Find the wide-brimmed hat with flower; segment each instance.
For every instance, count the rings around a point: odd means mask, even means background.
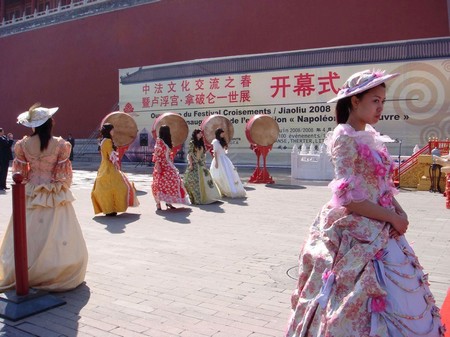
[[[328,101],[327,103],[335,102],[343,98],[355,95],[362,92],[375,87],[389,80],[398,76],[399,73],[387,74],[382,70],[363,70],[365,71],[358,72],[350,76],[339,91],[336,97]]]
[[[17,119],[17,123],[23,125],[27,127],[38,127],[42,125],[58,111],[59,107],[49,108],[41,107],[38,105],[33,105],[29,110],[20,114]]]

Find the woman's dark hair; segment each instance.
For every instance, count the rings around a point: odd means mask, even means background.
[[[104,125],[103,123],[101,130],[100,128],[100,133],[102,136],[102,138],[107,138],[112,139],[111,134],[111,130],[114,129],[114,125],[113,125],[109,123],[105,123]]]
[[[40,150],[41,152],[45,150],[48,146],[49,142],[52,137],[53,119],[49,118],[45,123],[37,127],[35,127],[32,136],[37,135],[39,135],[38,136],[40,140]]]
[[[204,151],[205,149],[205,147],[203,137],[199,139],[197,139],[197,135],[202,132],[200,129],[195,129],[192,134],[192,139],[194,146],[194,147],[199,148],[203,148]]]
[[[166,145],[171,149],[172,149],[173,145],[172,146],[172,141],[171,137],[170,128],[168,125],[162,125],[159,129],[159,138],[163,140]]]
[[[228,146],[227,142],[226,142],[225,138],[220,136],[224,131],[222,128],[219,128],[215,130],[215,137],[218,141],[219,140],[221,146],[226,149]]]
[[[367,90],[355,95],[343,98],[337,101],[336,107],[335,110],[336,120],[337,124],[345,124],[347,121],[349,117],[350,112],[352,108],[351,97],[355,96],[359,99],[363,99],[362,98],[367,92],[374,88],[371,88]],[[379,85],[385,88],[386,86],[384,82]]]
[[[113,131],[114,127],[112,124],[108,123],[104,123],[102,126],[102,128],[100,130],[101,137],[104,138],[111,139],[112,141],[111,131],[112,129]],[[115,150],[118,148],[114,145],[114,141],[113,143],[113,149]]]

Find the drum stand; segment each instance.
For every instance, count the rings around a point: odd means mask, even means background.
[[[268,154],[272,149],[272,145],[268,146],[260,146],[255,144],[251,144],[251,148],[255,153],[257,157],[257,166],[254,171],[249,180],[250,183],[260,183],[273,184],[274,182],[268,171],[266,167],[266,158]],[[263,158],[263,168],[260,168],[260,159],[261,155]]]
[[[151,158],[149,158],[148,146],[143,146],[143,155],[142,160],[140,160],[135,166],[135,167],[142,166],[140,165],[144,166],[148,164],[150,167],[151,163]]]
[[[177,153],[181,150],[182,146],[183,145],[178,145],[173,147],[172,148],[170,154],[170,155],[172,162],[175,162],[175,158]]]
[[[205,153],[208,152],[209,152],[212,158],[214,158],[214,153],[213,148],[210,144],[205,142]]]
[[[119,169],[121,169],[122,160],[125,153],[128,150],[129,146],[130,145],[126,145],[124,146],[118,146],[117,148],[119,163]]]

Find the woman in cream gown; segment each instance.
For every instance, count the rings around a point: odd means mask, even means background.
[[[51,291],[65,291],[75,288],[84,281],[88,258],[88,254],[84,238],[72,204],[75,199],[70,189],[72,178],[72,167],[69,159],[71,148],[71,144],[61,138],[52,137],[51,132],[53,124],[52,116],[58,108],[47,109],[33,106],[29,111],[22,114],[18,117],[18,122],[26,126],[35,128],[33,134],[18,141],[15,146],[15,158],[13,162],[13,173],[19,173],[24,177],[26,198],[26,222],[29,287]],[[0,247],[0,292],[15,287],[15,272],[13,230],[13,222],[11,218],[4,237]]]

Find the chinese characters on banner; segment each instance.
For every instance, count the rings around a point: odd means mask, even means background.
[[[142,93],[140,109],[144,110],[149,109],[165,109],[169,108],[176,109],[181,107],[188,108],[192,106],[201,107],[223,106],[239,104],[252,104],[251,93],[252,75],[230,75],[225,78],[214,77],[198,79],[185,79],[180,82],[172,81],[166,83],[162,82],[147,83],[143,84],[141,89]],[[331,92],[335,94],[339,91],[333,81],[341,79],[337,73],[330,72],[325,76],[315,78],[315,74],[299,72],[299,75],[288,76],[272,76],[270,88],[274,91],[270,96],[272,99],[283,98],[283,99],[293,95],[302,98],[309,97],[314,93],[321,95]]]
[[[164,109],[169,107],[175,109],[180,107],[205,106],[225,105],[239,103],[243,104],[251,102],[250,95],[251,75],[241,75],[238,79],[233,76],[229,76],[223,79],[216,77],[212,77],[208,79],[193,79],[195,80],[186,79],[179,82],[171,81],[166,83],[160,82],[155,82],[150,85],[146,83],[142,85],[142,100],[141,109]]]

